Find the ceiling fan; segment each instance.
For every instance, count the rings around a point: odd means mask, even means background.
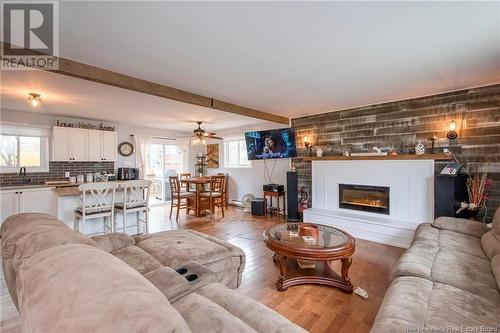
[[[193,136],[195,144],[196,143],[206,143],[206,139],[217,139],[221,140],[223,138],[216,136],[216,133],[211,132],[207,132],[203,129],[201,127],[202,121],[197,121],[198,126],[193,132]]]

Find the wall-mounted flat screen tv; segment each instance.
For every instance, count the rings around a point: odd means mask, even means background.
[[[247,152],[249,160],[271,159],[296,157],[297,155],[295,137],[295,130],[292,128],[282,128],[284,129],[279,129],[260,131],[246,132],[245,135]]]

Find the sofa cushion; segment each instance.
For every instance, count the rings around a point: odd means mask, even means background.
[[[258,333],[240,319],[234,316],[215,303],[196,293],[191,293],[173,304],[176,309],[186,321],[192,333],[205,333],[209,332],[226,333]]]
[[[445,249],[464,253],[481,258],[485,259],[486,256],[481,246],[481,240],[478,238],[469,235],[451,231],[444,230],[440,230],[439,236],[439,240],[438,247]]]
[[[124,233],[112,233],[110,234],[98,235],[90,238],[95,241],[100,248],[107,252],[115,251],[125,247],[134,245],[135,243],[134,238]]]
[[[499,298],[486,298],[470,292],[462,290],[446,284],[435,283],[429,301],[429,306],[426,312],[426,327],[433,327],[440,328],[448,326],[479,327],[485,327],[496,328],[500,323],[500,303]]]
[[[67,244],[81,244],[94,246],[98,246],[94,241],[78,232],[75,232],[55,217],[46,214],[34,213],[25,213],[12,216],[6,219],[1,225],[2,247],[2,257],[5,259],[23,259],[28,258],[39,252],[52,247]]]
[[[430,331],[434,327],[436,332],[441,331],[447,327],[487,327],[494,328],[499,325],[500,311],[500,304],[497,298],[489,299],[475,294],[446,284],[436,283],[421,278],[408,276],[395,279],[388,290],[377,315],[370,333],[390,333],[415,331],[422,332],[426,329]]]
[[[497,284],[497,286],[499,289],[500,291],[500,255],[498,255],[494,257],[491,262],[491,268]]]
[[[239,332],[252,333],[256,332],[261,333],[305,333],[306,331],[299,327],[293,324],[285,318],[267,307],[220,284],[216,283],[212,283],[203,287],[174,303],[174,307],[178,310],[185,319],[193,333],[198,332],[203,333],[208,332],[235,333]]]
[[[479,238],[485,233],[489,230],[485,223],[467,219],[458,218],[442,216],[435,219],[433,223],[434,227],[439,229],[446,230],[468,235],[477,238]]]
[[[219,275],[220,281],[234,288],[239,285],[241,274],[244,268],[245,258],[244,252],[239,248],[228,243],[207,235],[191,230],[175,230],[152,234],[135,236],[136,245],[150,254],[165,266],[176,267],[189,261],[193,261],[197,263],[205,266]],[[225,277],[228,281],[224,281]]]
[[[500,239],[497,238],[493,232],[494,231],[489,231],[489,232],[482,236],[481,239],[481,244],[482,248],[488,257],[489,258],[491,259],[500,254]]]
[[[62,332],[83,333],[92,332],[96,333],[123,332],[190,332],[187,324],[171,305],[160,291],[136,271],[119,259],[97,248],[83,245],[69,245],[50,248],[23,262],[18,277],[20,308],[23,332]]]
[[[297,332],[305,332],[303,329],[293,324],[287,319],[279,314],[271,310],[266,306],[248,297],[241,295],[238,291],[231,290],[218,283],[214,283],[198,289],[197,293],[217,304],[233,315],[239,318],[258,332],[272,333]]]
[[[429,280],[411,276],[404,276],[396,279],[392,282],[388,290],[380,307],[370,333],[384,333],[409,332],[418,327],[423,327],[425,324],[425,320],[427,312],[428,304],[433,287],[433,283]]]
[[[495,236],[499,241],[500,239],[500,207],[498,207],[493,218],[492,225],[492,230]]]
[[[46,249],[60,245],[71,244],[83,244],[93,246],[98,246],[95,242],[81,234],[72,230],[62,222],[50,215],[38,213],[25,213],[11,216],[4,221],[1,226],[1,249],[3,270],[9,291],[16,306],[18,305],[16,279],[17,274],[22,261]]]
[[[162,264],[152,256],[140,248],[134,245],[128,246],[115,251],[111,252],[111,254],[119,258],[128,264],[142,274],[150,272],[154,270],[162,267]]]
[[[437,253],[433,264],[431,276],[432,281],[446,284],[488,298],[500,298],[499,292],[491,270],[489,259],[482,259],[462,253],[443,250],[442,249]]]

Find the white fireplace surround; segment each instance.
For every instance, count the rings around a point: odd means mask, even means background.
[[[304,211],[304,221],[331,225],[346,231],[355,237],[368,240],[400,247],[408,247],[418,224],[426,222],[432,222],[434,207],[434,160],[348,160],[346,161],[312,161],[312,207]],[[390,210],[389,215],[339,208],[339,184],[346,184],[380,186],[390,187],[389,204]]]

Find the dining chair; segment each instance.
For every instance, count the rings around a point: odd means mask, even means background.
[[[228,173],[218,173],[218,175],[222,175],[225,176],[224,185],[223,199],[225,208],[227,211],[228,207],[228,201],[227,197],[228,193],[228,189],[229,177]]]
[[[196,194],[192,192],[187,192],[181,191],[181,187],[178,176],[170,176],[169,179],[170,188],[171,196],[171,202],[170,213],[169,217],[171,218],[173,209],[175,206],[177,208],[176,217],[176,221],[180,220],[179,219],[179,211],[182,209],[186,209],[186,214],[188,214],[190,209],[195,210],[195,206],[192,205],[195,201]]]
[[[136,214],[137,235],[141,233],[141,221],[144,225],[145,234],[149,234],[149,204],[150,190],[152,186],[152,182],[149,180],[129,180],[131,181],[126,181],[120,184],[120,188],[123,188],[123,202],[115,204],[116,211],[121,211],[123,214],[123,232],[127,233],[127,217],[131,212]],[[115,218],[114,226],[114,230],[116,230],[116,220]],[[140,216],[142,212],[143,217],[141,220]]]
[[[81,226],[81,233],[85,235],[86,222],[91,219],[102,218],[103,220],[103,233],[114,232],[114,221],[115,217],[114,212],[116,188],[118,187],[118,184],[113,182],[102,182],[100,183],[90,183],[82,184],[78,187],[81,192],[79,205],[75,211],[74,230],[80,231],[80,221],[82,221]]]
[[[179,180],[183,180],[191,178],[191,173],[180,173],[179,176]],[[182,183],[181,181],[181,190],[184,189],[186,191],[190,191],[190,187],[189,183]]]
[[[217,175],[215,176],[210,176],[209,191],[200,193],[200,205],[203,200],[208,200],[211,214],[212,218],[215,211],[215,206],[221,209],[223,218],[225,216],[224,209],[224,204],[223,200],[225,189],[225,182],[226,176]]]

